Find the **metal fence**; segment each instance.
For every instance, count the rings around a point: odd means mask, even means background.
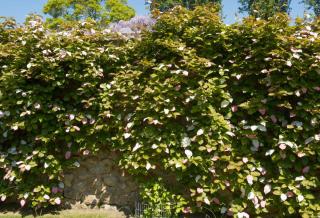
[[[161,204],[151,205],[147,203],[141,202],[136,202],[135,205],[135,218],[181,218],[185,216],[175,216],[173,212],[176,207],[176,203]],[[210,208],[203,207],[202,210],[204,212],[197,214],[191,215],[190,218],[216,218],[219,217],[215,215],[214,212],[209,209]]]
[[[172,218],[174,217],[172,211],[175,207],[175,204],[168,204],[162,205],[164,204],[151,205],[147,203],[141,202],[136,202],[135,209],[135,218],[159,218]]]

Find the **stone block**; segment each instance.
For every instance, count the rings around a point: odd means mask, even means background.
[[[88,186],[86,182],[84,181],[77,181],[79,182],[75,182],[73,185],[73,189],[76,190],[80,191],[78,192],[83,192]]]
[[[103,174],[107,172],[107,168],[103,165],[101,163],[97,163],[90,168],[89,169],[90,172],[96,175],[100,175]]]
[[[101,164],[105,166],[106,168],[110,169],[116,164],[113,160],[107,159],[105,159],[101,161]]]
[[[111,174],[103,176],[103,180],[106,185],[109,186],[115,187],[116,186],[119,184],[119,181],[117,177]]]
[[[97,195],[86,195],[84,198],[83,203],[86,205],[90,205],[94,206],[98,205],[99,201],[99,199],[95,196]]]
[[[64,183],[66,187],[71,187],[74,176],[75,175],[70,174],[66,174],[65,176],[64,174]]]

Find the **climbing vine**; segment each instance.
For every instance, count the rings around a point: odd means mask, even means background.
[[[120,151],[121,157],[119,164],[138,179],[141,185],[141,198],[156,203],[176,202],[176,213],[192,213],[206,206],[219,213],[240,217],[272,215],[282,216],[297,215],[311,217],[320,212],[319,192],[320,92],[320,29],[319,20],[309,22],[298,20],[295,25],[289,25],[289,19],[281,13],[267,20],[247,18],[242,22],[228,26],[222,22],[216,9],[207,7],[197,7],[193,12],[179,7],[160,16],[151,31],[142,31],[132,37],[131,32],[116,32],[111,29],[96,29],[94,24],[84,23],[67,30],[56,32],[45,28],[39,20],[31,21],[25,26],[18,27],[8,21],[2,22],[0,28],[0,129],[1,133],[0,142],[0,191],[1,201],[11,198],[18,200],[22,206],[29,203],[34,207],[41,207],[51,204],[60,204],[63,199],[63,170],[78,166],[77,157],[106,148]]]

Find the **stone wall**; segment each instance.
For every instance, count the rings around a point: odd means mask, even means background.
[[[118,155],[114,152],[103,151],[96,155],[88,156],[79,160],[80,166],[77,168],[65,173],[64,178],[64,182],[65,186],[64,195],[68,205],[72,207],[81,208],[110,207],[110,205],[115,206],[119,209],[128,210],[128,208],[132,209],[137,198],[138,188],[132,178],[124,171],[117,166],[117,159]]]

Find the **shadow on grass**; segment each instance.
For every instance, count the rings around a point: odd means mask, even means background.
[[[35,217],[52,218],[79,218],[77,217],[86,218],[126,218],[124,217],[130,218],[132,214],[128,214],[128,211],[125,209],[118,208],[118,210],[106,208],[102,208],[72,209],[70,207],[66,206],[55,207],[51,206],[46,208],[36,210],[28,208],[21,208],[19,204],[9,203],[11,204],[0,204],[0,217],[7,218],[16,218],[20,217],[29,218]]]
[[[69,208],[59,207],[49,207],[40,209],[22,208],[21,207],[19,204],[15,203],[7,203],[5,204],[0,204],[0,218],[2,214],[3,215],[12,215],[14,218],[15,214],[17,216],[25,217],[29,216],[34,217],[44,215],[44,214],[59,215],[61,211],[62,211]]]

